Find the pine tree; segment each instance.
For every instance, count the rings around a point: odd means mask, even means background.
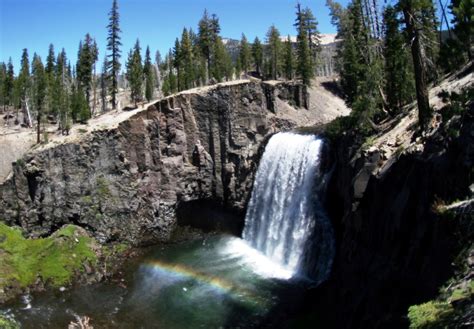
[[[179,90],[178,89],[177,79],[173,69],[174,65],[174,58],[173,53],[170,49],[170,51],[168,55],[168,67],[169,87],[169,91],[170,93],[174,93]]]
[[[130,50],[129,57],[127,63],[127,71],[126,75],[130,85],[131,93],[131,99],[134,103],[136,108],[138,102],[142,99],[143,75],[143,70],[140,44],[138,38],[133,49],[134,50]]]
[[[241,70],[243,70],[245,74],[250,70],[251,54],[251,50],[246,37],[243,33],[242,38],[240,43],[239,56],[239,61]]]
[[[433,11],[434,11],[432,2],[429,0],[401,0],[399,3],[400,8],[403,13],[407,32],[407,37],[410,42],[414,68],[419,119],[420,126],[424,128],[428,125],[431,118],[431,110],[429,102],[427,62],[429,58],[427,54],[427,48],[432,41],[434,28],[432,19]]]
[[[84,94],[79,88],[74,85],[73,84],[71,95],[71,113],[73,121],[83,122],[87,121],[88,117],[88,111],[89,111],[86,99]]]
[[[225,64],[226,66],[225,60],[226,50],[221,38],[218,38],[218,39],[214,44],[213,50],[214,56],[212,68],[212,77],[218,82],[222,82],[225,76],[225,69],[226,71]]]
[[[296,20],[295,24],[298,33],[297,38],[297,51],[298,57],[296,71],[298,76],[299,76],[305,85],[310,85],[311,81],[311,78],[313,78],[313,67],[311,57],[310,49],[308,41],[309,39],[308,34],[307,18],[305,14],[301,9],[299,2],[296,7],[297,10],[296,15]]]
[[[27,102],[27,97],[30,86],[30,69],[28,52],[26,48],[24,48],[22,53],[21,62],[21,66],[17,81],[18,83],[19,96],[20,102],[19,107],[21,107],[23,103]]]
[[[52,76],[55,68],[55,53],[53,44],[50,44],[48,50],[48,54],[46,60],[45,72],[47,75],[48,76]]]
[[[79,83],[79,89],[83,91],[85,94],[86,101],[89,109],[88,113],[87,118],[91,118],[90,103],[90,96],[92,87],[93,77],[93,71],[95,63],[98,58],[98,49],[95,40],[87,33],[84,40],[85,41],[80,43],[80,48],[78,54],[78,61],[76,66],[77,74],[77,79]]]
[[[320,34],[317,27],[318,23],[315,17],[310,8],[306,7],[306,8],[302,10],[302,14],[303,24],[306,30],[308,40],[309,54],[310,54],[309,58],[312,72],[310,77],[314,77],[314,71],[316,64],[316,60],[321,50],[320,39]]]
[[[7,66],[6,76],[3,87],[4,91],[5,98],[4,109],[5,111],[5,105],[11,105],[13,104],[14,92],[14,80],[15,82],[14,73],[14,69],[11,58],[10,57]]]
[[[275,80],[279,77],[280,73],[281,60],[280,56],[281,48],[280,34],[277,28],[273,24],[269,29],[267,33],[268,52],[269,64],[269,70],[267,73],[271,79]]]
[[[183,68],[182,62],[181,45],[178,38],[175,39],[175,44],[173,50],[173,60],[174,58],[173,65],[174,69],[175,67],[177,78],[177,90],[179,91],[183,90],[183,81],[182,66]]]
[[[32,65],[33,97],[33,105],[36,112],[37,118],[37,143],[39,144],[41,141],[41,125],[43,113],[45,109],[45,105],[47,89],[47,80],[44,67],[40,57],[35,53],[33,57]]]
[[[6,101],[5,96],[5,92],[4,87],[6,79],[7,73],[7,68],[4,62],[0,62],[0,105],[4,106],[4,105]]]
[[[118,79],[120,71],[121,66],[120,62],[121,54],[120,46],[122,45],[120,35],[121,31],[119,25],[119,16],[117,0],[113,0],[112,8],[109,14],[109,23],[108,25],[107,50],[111,52],[108,55],[107,72],[108,72],[107,76],[110,80],[110,93],[111,97],[112,107],[115,111],[117,105],[118,83]]]
[[[206,84],[207,71],[206,70],[207,63],[206,59],[202,54],[201,49],[199,43],[199,36],[191,29],[189,33],[193,49],[192,52],[193,52],[194,64],[195,65],[194,72],[195,76],[194,77],[195,82],[195,86],[201,86]]]
[[[252,55],[254,64],[256,68],[257,74],[261,75],[263,66],[263,47],[258,37],[256,37],[252,46]]]
[[[186,28],[184,28],[182,34],[180,49],[180,54],[182,70],[182,79],[183,89],[188,89],[192,88],[194,83],[195,77],[194,67],[193,48],[190,36]]]
[[[372,120],[379,120],[382,116],[382,111],[384,103],[383,86],[383,62],[379,48],[379,40],[371,37],[371,33],[366,23],[367,19],[364,14],[361,0],[354,0],[349,3],[347,9],[343,9],[340,5],[332,1],[328,1],[333,22],[338,26],[338,37],[343,40],[337,50],[337,68],[341,77],[340,82],[347,102],[353,110],[352,115],[357,121],[358,128],[361,132],[366,133],[370,131],[374,125]]]
[[[48,92],[46,97],[47,109],[47,113],[52,115],[56,115],[59,111],[56,97],[57,96],[55,88],[55,71],[56,61],[54,48],[53,44],[50,44],[48,50],[48,54],[46,58],[45,72],[48,88]]]
[[[284,70],[285,78],[292,81],[294,74],[294,66],[293,49],[290,36],[289,34],[284,44],[284,64],[283,62],[284,67],[283,72]]]
[[[107,110],[107,90],[109,89],[108,82],[109,82],[107,68],[108,65],[107,56],[105,56],[103,61],[101,74],[100,79],[100,86],[101,90],[100,95],[101,99],[102,111],[104,114]]]
[[[162,62],[162,58],[161,54],[159,50],[158,49],[155,53],[155,57],[154,70],[154,78],[155,84],[154,88],[161,89],[161,85],[163,77],[163,75],[161,71]]]
[[[59,115],[59,128],[63,133],[68,133],[72,123],[71,111],[70,106],[70,96],[69,91],[71,82],[71,78],[68,71],[67,58],[64,47],[61,52],[58,54],[56,62],[55,79],[54,88],[55,102],[58,109]]]
[[[152,101],[154,91],[155,81],[154,82],[153,66],[151,60],[151,56],[149,46],[147,46],[143,71],[145,79],[145,96],[148,102]]]
[[[454,31],[462,46],[463,51],[465,51],[467,55],[469,60],[473,60],[473,52],[472,48],[474,44],[474,2],[471,0],[452,0],[449,7],[451,11],[453,17],[451,22],[454,24]]]
[[[211,19],[208,14],[207,10],[205,10],[203,16],[198,24],[198,30],[199,46],[201,50],[202,54],[206,60],[207,64],[206,69],[206,85],[210,77],[211,63],[211,58],[212,50],[214,39],[213,33],[211,27]]]
[[[413,100],[414,95],[413,90],[415,90],[413,73],[409,50],[405,43],[405,37],[400,29],[400,23],[397,11],[394,7],[390,6],[385,8],[384,17],[385,43],[383,48],[385,63],[385,92],[389,109],[393,114],[399,111],[402,106]]]

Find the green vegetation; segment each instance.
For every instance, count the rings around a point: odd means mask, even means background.
[[[438,95],[446,105],[442,108],[440,112],[443,118],[443,122],[446,122],[454,116],[457,115],[462,115],[468,108],[469,103],[473,102],[474,96],[474,87],[469,87],[469,88],[462,90],[459,94],[455,92],[450,93],[444,90],[438,94]]]
[[[445,318],[451,315],[453,311],[451,306],[447,303],[443,302],[430,301],[423,304],[411,306],[408,312],[408,316],[410,320],[410,328],[422,329],[435,328],[442,328],[443,324],[447,324]]]
[[[22,287],[26,287],[35,283],[38,277],[44,282],[56,286],[64,285],[69,283],[77,271],[83,271],[83,262],[97,263],[97,256],[92,249],[95,240],[80,233],[78,228],[72,225],[68,225],[59,230],[49,237],[45,238],[31,239],[26,239],[23,237],[20,229],[10,227],[4,224],[0,223],[0,279],[0,287],[15,285]]]
[[[156,80],[153,66],[151,60],[150,49],[147,45],[146,51],[143,72],[145,79],[145,98],[149,103],[152,99],[154,95],[154,91],[155,81]]]
[[[130,50],[126,66],[127,71],[126,76],[130,84],[131,95],[131,99],[134,103],[137,108],[137,102],[142,101],[143,87],[143,83],[144,73],[142,64],[141,49],[138,38],[133,49],[134,50]]]
[[[457,223],[453,239],[457,244],[457,253],[454,258],[453,264],[454,274],[440,289],[437,298],[418,305],[409,306],[408,317],[410,321],[410,328],[422,329],[447,328],[468,328],[472,319],[472,301],[474,297],[474,280],[470,277],[472,269],[469,263],[469,259],[474,253],[472,241],[474,234],[472,223],[472,214],[461,214],[456,215],[454,212],[446,210],[446,201],[436,197],[432,208],[434,213],[441,219]],[[449,203],[454,203],[460,200],[449,200]]]
[[[410,306],[408,311],[408,315],[410,322],[410,328],[418,329],[445,328],[449,327],[449,325],[453,326],[456,321],[461,318],[464,311],[462,306],[464,301],[468,301],[473,298],[474,290],[474,282],[470,281],[465,287],[452,289],[445,288],[441,289],[440,296],[437,300],[432,300],[422,304]],[[460,307],[456,307],[455,302],[461,305]]]
[[[0,315],[0,328],[3,329],[20,329],[20,327],[15,321],[8,318],[1,314]]]
[[[118,80],[120,72],[121,64],[120,62],[121,52],[120,46],[122,45],[120,35],[121,31],[119,21],[120,21],[120,17],[117,0],[113,0],[112,8],[109,14],[109,18],[107,44],[107,50],[111,51],[106,57],[104,70],[106,71],[106,76],[110,81],[109,85],[112,105],[112,109],[116,109],[118,89]]]
[[[101,177],[97,178],[97,192],[100,198],[104,198],[110,195],[110,191],[109,187],[108,182],[104,177]]]

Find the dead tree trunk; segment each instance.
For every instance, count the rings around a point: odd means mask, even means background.
[[[408,0],[403,2],[403,10],[404,18],[411,44],[411,49],[414,67],[417,101],[419,117],[419,123],[422,128],[426,128],[431,118],[431,111],[429,103],[429,97],[427,84],[426,63],[426,56],[423,44],[421,39],[422,27],[418,26],[416,21],[415,14],[411,1]]]
[[[41,135],[40,137],[41,131],[41,112],[39,109],[37,117],[37,144],[40,144],[41,140]]]

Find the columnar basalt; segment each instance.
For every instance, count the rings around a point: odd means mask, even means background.
[[[117,128],[93,132],[77,142],[41,148],[13,164],[13,172],[9,179],[0,186],[0,217],[9,224],[22,226],[31,236],[45,236],[68,222],[87,228],[101,241],[125,240],[138,245],[167,240],[176,223],[176,210],[179,203],[196,200],[207,200],[242,216],[251,189],[262,141],[275,132],[314,122],[303,121],[299,112],[310,112],[307,108],[308,97],[304,86],[296,83],[264,83],[247,81],[184,92],[165,98],[119,124]]]

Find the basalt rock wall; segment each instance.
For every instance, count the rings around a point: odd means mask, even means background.
[[[32,236],[45,236],[68,222],[87,228],[100,241],[125,240],[137,245],[166,240],[177,223],[176,213],[181,204],[196,204],[191,201],[202,200],[230,211],[242,220],[260,155],[262,143],[273,133],[307,123],[280,114],[282,103],[293,112],[308,111],[308,97],[304,85],[292,83],[244,82],[185,92],[164,99],[119,124],[117,128],[93,132],[76,142],[40,148],[13,164],[13,173],[0,187],[0,218],[10,225],[19,225]],[[187,217],[193,217],[187,206]]]

